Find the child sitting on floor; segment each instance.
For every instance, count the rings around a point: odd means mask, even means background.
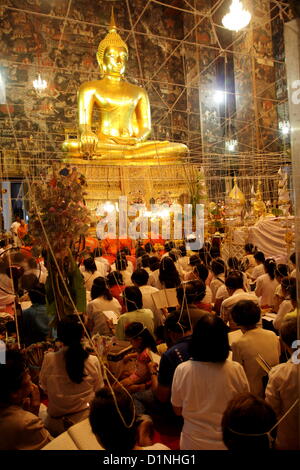
[[[157,353],[156,343],[153,337],[147,328],[141,322],[132,322],[126,328],[126,337],[131,343],[136,352],[128,355],[124,358],[126,362],[132,358],[136,358],[136,364],[134,372],[127,377],[121,380],[122,385],[132,392],[142,391],[151,386],[151,376],[147,364],[152,361],[151,352]]]

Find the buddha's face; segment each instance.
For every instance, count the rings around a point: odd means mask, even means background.
[[[128,57],[126,49],[122,47],[107,47],[104,53],[103,62],[103,69],[104,75],[115,76],[120,76],[124,74]]]

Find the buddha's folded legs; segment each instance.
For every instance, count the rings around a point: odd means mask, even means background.
[[[188,153],[188,149],[186,145],[180,143],[176,143],[165,141],[147,141],[149,142],[142,143],[132,146],[127,145],[125,146],[100,142],[98,142],[95,152],[91,159],[100,159],[98,160],[106,159],[115,160],[142,159],[171,158],[178,158],[186,156]],[[74,140],[68,140],[63,143],[63,150],[67,152],[70,157],[81,157],[84,155],[80,150],[80,144],[79,140],[72,139]]]

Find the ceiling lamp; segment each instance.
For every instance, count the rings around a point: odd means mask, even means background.
[[[236,149],[238,143],[236,139],[230,139],[225,142],[226,149],[230,152],[234,152]]]
[[[40,74],[39,74],[37,79],[33,81],[33,87],[38,91],[42,91],[46,89],[47,87],[47,81],[41,78]]]
[[[232,4],[231,4],[229,13],[224,16],[222,20],[223,26],[228,29],[237,32],[244,28],[249,24],[251,19],[251,15],[249,11],[245,10],[241,1],[237,0],[232,0]]]
[[[290,132],[290,125],[289,121],[280,121],[279,124],[279,128],[282,134],[282,135],[287,136]]]
[[[221,90],[217,90],[216,92],[215,90],[214,97],[214,101],[219,104],[224,103],[225,99],[225,92]]]

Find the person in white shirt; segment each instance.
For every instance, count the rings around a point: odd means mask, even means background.
[[[220,286],[224,286],[225,285],[225,281],[226,267],[225,263],[221,258],[217,258],[212,261],[211,265],[211,269],[213,276],[210,285],[210,287],[212,295],[212,300],[211,300],[214,305],[216,298],[216,296],[217,292]]]
[[[126,335],[125,331],[128,324],[135,322],[139,322],[143,324],[150,332],[154,337],[154,316],[153,312],[149,309],[143,308],[143,303],[142,294],[139,288],[135,286],[129,286],[124,289],[123,295],[125,300],[127,311],[121,315],[116,326],[116,337],[120,340],[126,340]]]
[[[111,268],[110,264],[107,259],[102,256],[102,248],[96,248],[94,252],[94,258],[97,268],[98,271],[101,271],[99,262],[100,263],[104,264],[105,268],[105,273],[104,271],[103,277],[107,277],[107,276],[111,270]]]
[[[279,423],[276,441],[276,449],[281,450],[300,450],[299,417],[299,348],[297,351],[297,316],[284,320],[281,327],[280,332],[281,339],[285,345],[291,357],[286,363],[279,364],[270,371],[268,384],[266,390],[266,402],[271,405],[279,419],[289,411],[283,420]]]
[[[18,230],[21,225],[20,221],[21,221],[20,217],[16,215],[15,220],[12,224],[10,229],[12,234],[13,240],[13,246],[17,247],[21,246],[21,241],[18,235]]]
[[[235,330],[239,328],[238,327],[233,320],[231,316],[231,311],[234,305],[241,300],[251,300],[258,304],[258,299],[254,293],[250,293],[245,291],[243,281],[243,273],[239,271],[231,271],[227,277],[225,283],[229,296],[229,297],[222,301],[220,312],[221,317],[225,323],[229,322],[229,326],[231,330]]]
[[[153,286],[151,287],[159,288],[160,284],[159,277],[159,273],[160,259],[156,256],[152,256],[149,261],[149,264],[151,272],[149,275],[148,285]]]
[[[127,286],[132,286],[133,284],[131,280],[132,270],[131,271],[132,268],[128,266],[128,262],[125,257],[121,257],[116,259],[115,266],[116,270],[121,272],[123,279],[124,285]]]
[[[274,309],[274,296],[276,288],[279,284],[275,277],[276,264],[275,260],[271,258],[272,259],[266,259],[264,266],[265,270],[265,274],[257,278],[255,292],[256,296],[260,298],[260,305],[262,309]]]
[[[231,345],[232,353],[232,360],[240,363],[244,368],[249,384],[251,392],[255,395],[263,398],[265,385],[263,381],[267,379],[267,374],[257,361],[258,354],[272,367],[278,364],[281,352],[279,339],[274,332],[258,328],[257,324],[260,320],[261,313],[258,305],[252,301],[248,300],[241,300],[235,304],[231,311],[231,316],[234,321],[240,328],[243,333],[242,337],[236,341],[233,341]]]
[[[159,450],[163,451],[171,449],[160,443],[153,444],[151,434],[153,430],[153,424],[150,418],[146,419],[141,417],[139,422],[135,417],[134,403],[130,395],[122,390],[114,390],[114,397],[108,389],[98,391],[92,404],[89,419],[92,430],[102,448],[113,454],[126,454],[136,450],[148,450],[146,451]],[[116,401],[118,404],[118,409],[116,406]]]
[[[286,277],[287,278],[283,278],[281,285],[283,294],[285,298],[280,305],[276,316],[273,321],[273,325],[276,330],[279,331],[282,323],[284,319],[287,314],[292,312],[296,309],[297,305],[297,292],[296,279],[291,277],[290,278]]]
[[[251,274],[251,279],[252,281],[256,281],[257,278],[262,275],[265,274],[264,264],[265,260],[265,257],[263,252],[256,252],[254,255],[254,260],[255,258],[256,265],[253,269],[253,270]]]
[[[152,296],[153,293],[158,292],[157,288],[147,285],[149,278],[148,272],[144,269],[139,269],[134,271],[131,277],[133,284],[139,288],[142,294],[143,308],[149,309],[153,312],[154,316],[154,324],[155,330],[159,326],[163,324],[164,316],[162,310],[157,308],[153,299]]]
[[[87,304],[87,308],[88,328],[92,335],[98,334],[106,336],[111,336],[112,332],[110,324],[104,312],[107,311],[112,311],[119,317],[122,311],[122,307],[118,300],[114,298],[108,287],[104,278],[100,277],[95,279],[91,289],[91,301]]]
[[[93,280],[97,277],[106,277],[107,269],[105,264],[100,262],[96,262],[93,257],[89,257],[85,259],[84,259],[83,263],[80,267],[80,270],[83,275],[85,279],[85,281],[90,279],[91,275],[92,274],[96,273],[94,277],[90,280],[89,284],[92,284]],[[90,288],[86,290],[91,290],[91,286],[88,287]],[[87,273],[86,275],[83,273]]]
[[[178,259],[178,263],[182,270],[182,271],[187,272],[192,271],[192,266],[188,263],[190,262],[190,258],[187,254],[186,246],[182,245],[178,247],[178,249],[180,254]]]
[[[241,271],[243,275],[244,285],[245,290],[249,292],[250,290],[250,288],[249,279],[247,275],[240,267],[241,263],[236,257],[229,257],[227,261],[228,269],[227,273],[228,275],[228,271]]]
[[[245,255],[242,260],[243,271],[245,271],[246,275],[250,278],[251,278],[252,272],[256,265],[255,259],[254,256],[255,249],[253,244],[251,243],[247,243],[244,248],[245,252]]]
[[[91,291],[94,280],[99,277],[104,277],[102,276],[103,272],[103,268],[102,267],[102,272],[98,272],[96,264],[93,258],[88,258],[86,259],[85,259],[83,264],[84,266],[84,271],[82,271],[83,277],[84,277],[85,287],[87,291]]]
[[[5,311],[11,314],[14,314],[14,303],[16,296],[14,291],[14,287],[12,279],[6,274],[6,270],[8,266],[6,262],[5,262],[0,259],[0,311]]]
[[[225,450],[226,448],[222,440],[221,420],[228,403],[237,394],[249,391],[249,385],[243,367],[236,362],[228,361],[229,347],[227,330],[226,326],[219,317],[208,313],[199,319],[193,333],[190,345],[190,351],[192,359],[178,365],[173,378],[171,402],[175,413],[184,417],[184,423],[180,440],[180,450]]]
[[[48,396],[48,404],[47,417],[45,423],[52,436],[56,436],[65,431],[67,427],[83,420],[89,416],[90,404],[95,395],[95,392],[104,386],[99,359],[95,356],[91,355],[83,349],[81,342],[84,331],[82,326],[79,322],[78,317],[74,315],[59,323],[57,328],[58,338],[64,345],[62,349],[56,352],[50,352],[45,355],[40,374],[40,386]]]

